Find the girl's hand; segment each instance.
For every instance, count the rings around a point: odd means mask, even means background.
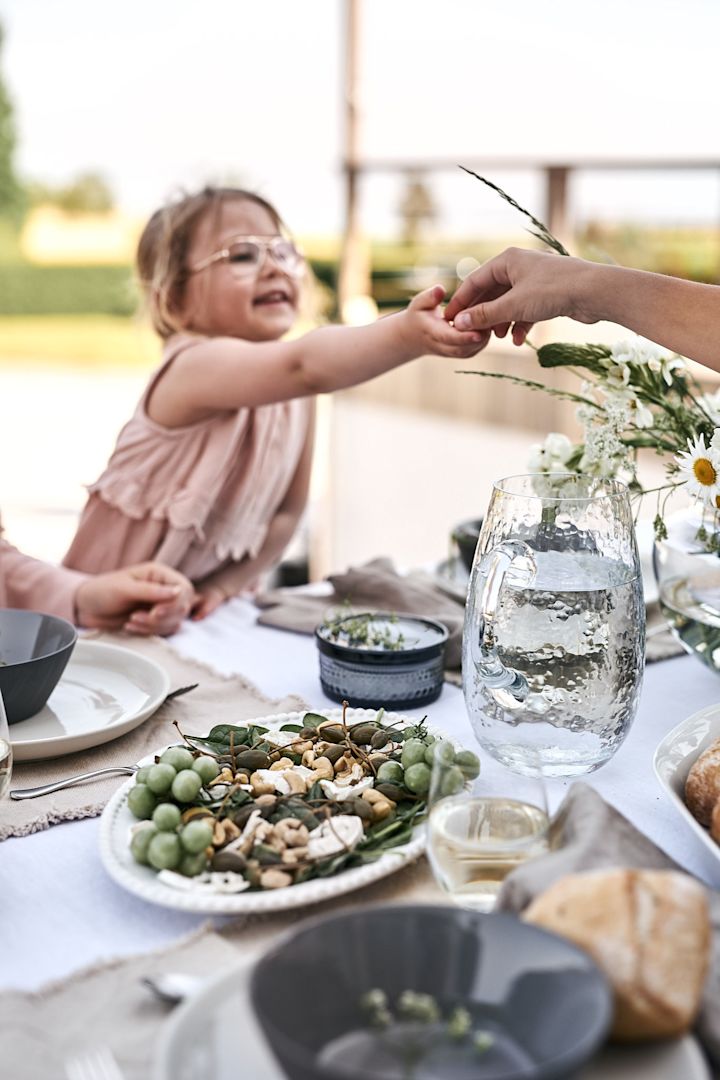
[[[157,563],[146,563],[116,571],[90,576],[77,589],[75,595],[76,618],[79,624],[91,628],[110,630],[122,629],[141,635],[159,634],[166,635],[176,632],[191,608],[195,594],[192,584],[178,571]]]
[[[534,323],[563,315],[588,323],[597,319],[589,310],[584,310],[580,300],[580,288],[594,265],[579,259],[514,248],[509,248],[471,273],[458,288],[446,308],[445,319],[452,320],[459,330],[494,331],[498,337],[504,337],[512,325],[513,344],[522,345]]]
[[[403,333],[409,343],[414,355],[432,354],[460,358],[472,357],[485,347],[490,337],[490,330],[476,331],[472,329],[463,332],[453,327],[445,320],[440,303],[445,293],[443,285],[436,285],[425,290],[414,297],[404,312],[400,313],[400,318],[403,322]]]
[[[191,616],[194,621],[199,621],[205,618],[218,608],[229,598],[223,589],[217,586],[210,585],[205,587],[201,587],[197,590],[194,603],[191,612]]]

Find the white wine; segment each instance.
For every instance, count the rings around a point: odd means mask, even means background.
[[[529,803],[505,797],[499,799],[461,796],[443,799],[430,812],[428,827],[428,851],[436,879],[459,905],[485,911],[492,909],[501,886],[508,873],[525,860],[545,853],[548,849],[549,818],[545,810]]]
[[[9,787],[10,783],[12,767],[12,748],[8,741],[0,737],[0,798],[4,797]]]

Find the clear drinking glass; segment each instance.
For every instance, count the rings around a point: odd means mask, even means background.
[[[506,478],[496,483],[478,543],[470,581],[463,639],[463,685],[467,709],[478,742],[493,757],[519,773],[540,769],[548,776],[573,776],[592,771],[606,762],[617,750],[627,734],[637,709],[644,665],[645,614],[640,566],[627,487],[615,481],[576,476],[538,474]]]
[[[486,784],[481,777],[456,794],[445,795],[451,775],[449,767],[436,758],[433,764],[428,802],[427,847],[430,862],[436,881],[459,906],[482,912],[492,911],[505,877],[520,864],[548,852],[550,827],[546,787],[541,771],[523,775],[507,773],[507,795],[489,797]]]
[[[9,728],[2,696],[0,693],[0,799],[6,795],[10,785],[13,758],[9,732]]]

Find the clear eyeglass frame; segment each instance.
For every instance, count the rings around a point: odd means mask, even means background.
[[[271,255],[277,267],[284,273],[292,277],[300,277],[305,270],[305,256],[291,239],[277,235],[267,236],[248,234],[231,238],[223,248],[209,255],[190,269],[191,275],[200,272],[219,262],[227,262],[233,275],[238,278],[249,278],[259,273],[267,256]]]

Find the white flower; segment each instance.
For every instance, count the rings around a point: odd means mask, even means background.
[[[713,394],[707,394],[698,398],[698,403],[703,407],[710,418],[715,425],[720,425],[720,389]],[[711,446],[714,444],[711,440]]]
[[[716,427],[716,428],[710,441],[710,449],[711,449],[720,453],[720,427]]]
[[[641,337],[635,339],[616,343],[611,350],[611,363],[620,367],[622,381],[627,384],[630,377],[629,364],[646,365],[654,373],[661,374],[667,385],[671,385],[673,380],[673,371],[685,368],[685,362],[683,358],[666,350],[654,343]],[[611,370],[608,382],[618,380]]]
[[[638,398],[634,398],[632,405],[634,412],[633,418],[635,426],[640,429],[647,429],[653,427],[654,423],[654,417],[652,411],[643,403]]]
[[[717,499],[720,494],[720,452],[712,447],[706,447],[703,434],[695,437],[694,443],[688,440],[688,451],[679,453],[675,459],[679,467],[680,474],[687,487],[688,492],[700,499],[707,505],[717,507]]]
[[[548,435],[543,443],[533,444],[530,449],[530,457],[528,463],[529,472],[539,472],[555,474],[568,472],[567,464],[575,449],[570,439],[565,434],[553,432]]]

